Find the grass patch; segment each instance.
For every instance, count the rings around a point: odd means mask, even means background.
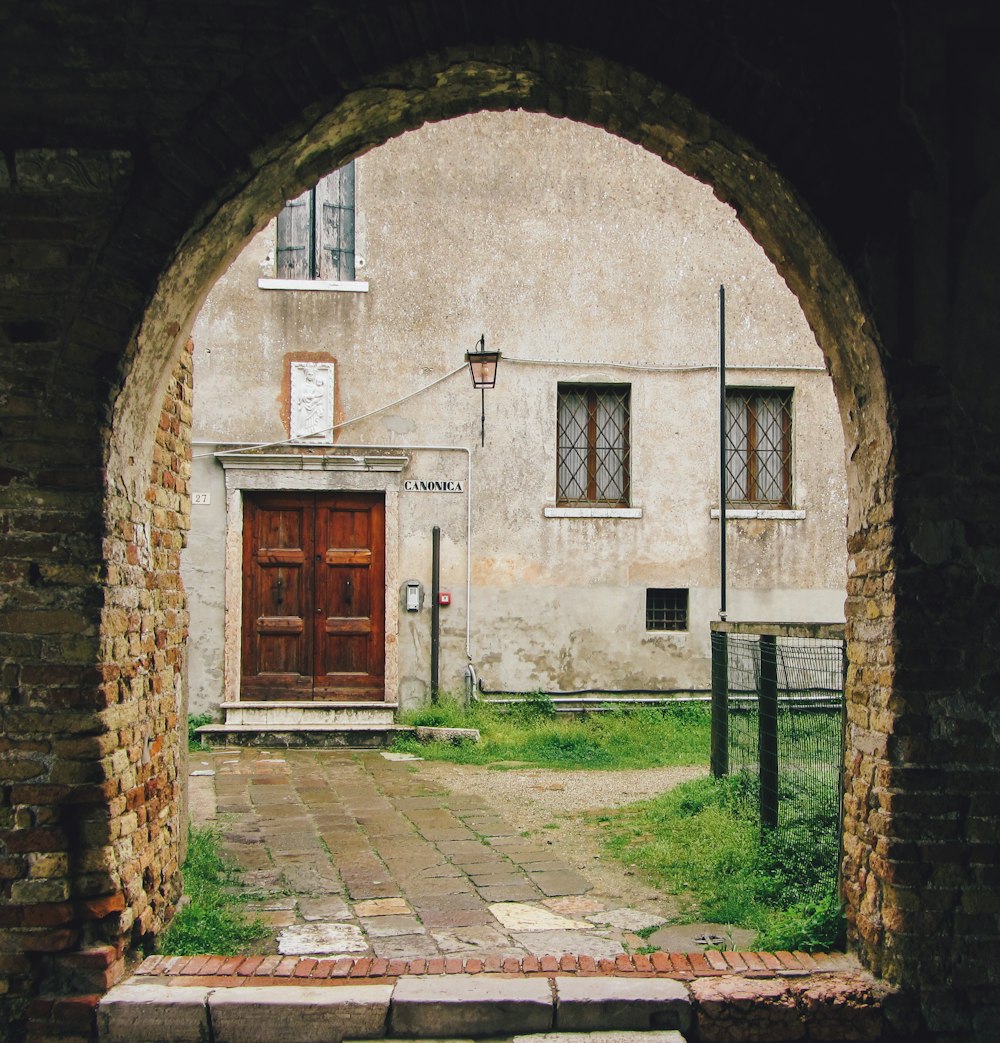
[[[188,716],[188,749],[192,752],[208,751],[211,748],[199,738],[196,733],[197,729],[204,725],[212,723],[214,719],[213,715],[209,713]]]
[[[189,832],[187,857],[182,868],[186,895],[189,901],[180,908],[160,940],[159,951],[166,955],[238,955],[250,952],[255,943],[270,935],[269,927],[259,918],[248,919],[242,907],[253,896],[239,891],[239,871],[221,852],[219,832],[211,828],[192,827]]]
[[[606,829],[605,843],[613,857],[638,867],[653,883],[679,898],[687,918],[729,924],[758,931],[755,945],[763,949],[828,950],[841,944],[844,925],[836,892],[837,814],[807,790],[781,794],[789,824],[762,837],[757,821],[756,779],[745,772],[719,780],[708,778],[685,783],[658,798],[623,808],[598,820]]]
[[[659,707],[616,708],[582,715],[556,714],[551,701],[543,695],[530,695],[514,706],[498,706],[477,702],[466,708],[452,700],[443,699],[439,704],[403,715],[403,723],[426,726],[478,728],[482,737],[480,743],[422,742],[409,738],[398,739],[394,749],[431,759],[483,765],[506,761],[560,769],[636,769],[656,767],[707,764],[710,744],[710,711],[707,705],[686,703]]]

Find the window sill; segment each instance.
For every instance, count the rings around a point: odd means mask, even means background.
[[[356,292],[367,293],[369,285],[367,281],[345,281],[323,280],[261,278],[258,281],[258,288],[268,290],[287,290],[333,292]]]
[[[642,515],[642,508],[634,507],[627,508],[621,507],[545,507],[543,512],[545,518],[601,518],[640,519]]]
[[[789,520],[803,520],[807,516],[804,509],[740,508],[727,508],[726,513],[727,519]],[[720,519],[720,510],[716,508],[711,508],[710,515],[712,519]]]

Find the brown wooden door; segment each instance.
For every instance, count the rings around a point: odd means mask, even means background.
[[[306,493],[246,497],[244,511],[243,632],[241,698],[247,700],[384,700],[384,501],[381,495]]]

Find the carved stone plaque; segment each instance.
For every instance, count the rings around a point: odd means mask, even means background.
[[[334,362],[292,362],[290,369],[290,435],[293,440],[312,442],[330,443],[333,439],[334,389]]]

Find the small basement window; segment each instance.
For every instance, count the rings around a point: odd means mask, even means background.
[[[664,631],[686,631],[688,627],[688,588],[646,588],[646,629]]]

